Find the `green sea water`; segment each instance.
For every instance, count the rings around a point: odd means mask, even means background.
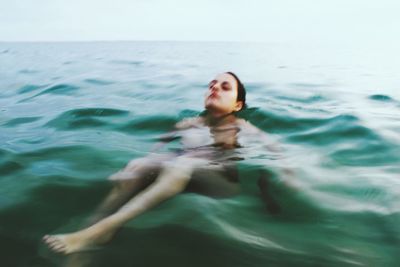
[[[299,46],[284,44],[161,42],[97,42],[91,43],[0,43],[0,266],[261,266],[376,266],[393,267],[400,266],[400,118],[400,95],[397,71],[400,63],[393,61],[392,52],[374,48]],[[76,254],[66,257],[50,252],[40,241],[43,234],[76,231],[107,194],[112,186],[107,177],[122,168],[132,159],[147,155],[159,136],[173,129],[174,124],[184,118],[200,115],[203,110],[203,99],[209,80],[222,71],[233,71],[239,75],[247,89],[249,108],[238,114],[280,142],[284,154],[278,157],[262,149],[257,142],[244,143],[241,153],[244,159],[238,166],[242,192],[232,198],[216,199],[191,193],[178,195],[128,223],[120,230],[112,241],[99,250]],[[273,213],[262,199],[257,183],[260,173],[267,173],[269,181],[268,191],[280,208]],[[164,150],[179,148],[179,142],[172,142]],[[282,168],[290,168],[294,175],[287,175]]]

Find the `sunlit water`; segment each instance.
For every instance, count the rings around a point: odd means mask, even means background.
[[[108,245],[83,260],[89,266],[399,266],[400,262],[400,156],[400,82],[398,74],[400,66],[394,49],[368,47],[329,47],[315,45],[152,42],[117,42],[113,43],[0,43],[0,266],[59,266],[69,260],[47,250],[39,240],[46,233],[60,233],[76,230],[111,188],[106,177],[121,168],[131,159],[146,155],[160,134],[167,132],[182,118],[198,115],[202,110],[203,98],[208,81],[221,71],[234,71],[241,77],[248,91],[248,109],[239,115],[280,141],[284,154],[277,158],[254,143],[244,144],[241,152],[245,160],[239,163],[241,195],[225,199],[216,199],[194,194],[179,195],[127,224]],[[256,185],[261,169],[270,174],[268,190],[280,207],[279,213],[269,213]],[[282,167],[290,168],[295,173],[291,176],[282,172]],[[173,142],[165,149],[178,148],[180,143]]]

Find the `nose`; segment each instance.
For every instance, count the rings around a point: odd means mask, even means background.
[[[211,88],[212,91],[215,91],[219,89],[219,84],[217,81]]]

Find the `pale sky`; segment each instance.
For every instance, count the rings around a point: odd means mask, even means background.
[[[239,41],[272,42],[324,42],[329,43],[346,42],[367,43],[400,43],[400,1],[395,0],[198,0],[13,0],[0,0],[0,41],[78,41],[115,40],[166,40],[199,41]]]

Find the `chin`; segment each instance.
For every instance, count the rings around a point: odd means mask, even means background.
[[[220,108],[217,108],[219,107],[211,103],[207,104],[205,106],[206,111],[207,110],[220,110]]]
[[[212,112],[216,112],[220,114],[227,114],[231,112],[224,109],[222,109],[213,105],[206,105],[205,108],[208,111]]]
[[[214,105],[212,103],[208,103],[206,102],[204,106],[205,109],[209,110],[210,109],[214,109]]]

